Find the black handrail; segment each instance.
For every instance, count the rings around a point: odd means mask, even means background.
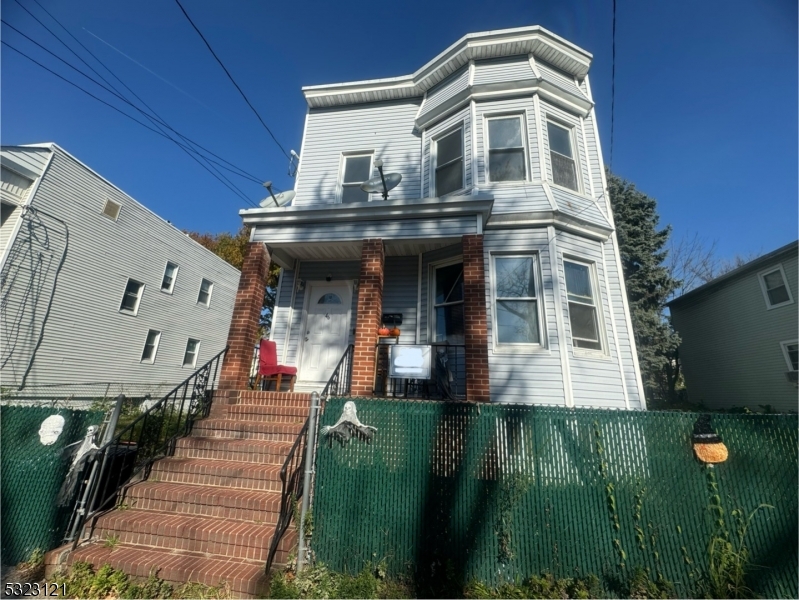
[[[228,349],[226,347],[146,411],[114,435],[112,439],[97,450],[91,474],[82,489],[78,490],[77,500],[68,531],[74,532],[74,540],[69,535],[65,542],[74,541],[73,547],[77,547],[86,522],[111,507],[122,489],[134,476],[143,471],[146,479],[154,461],[174,453],[176,440],[189,434],[195,421],[208,416],[212,403],[214,387],[221,362]]]
[[[265,567],[265,573],[269,574],[280,543],[294,515],[295,503],[304,495],[303,482],[303,476],[306,465],[306,451],[309,425],[311,420],[310,416],[306,420],[288,454],[281,469],[280,474],[282,485],[280,511],[271,543]],[[330,394],[339,395],[349,395],[351,387],[354,346],[349,345],[330,377],[320,396],[320,414],[325,401]],[[299,535],[304,535],[303,524],[298,523]],[[318,427],[318,418],[314,426]]]

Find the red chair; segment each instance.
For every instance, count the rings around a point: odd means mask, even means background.
[[[254,389],[258,389],[263,376],[267,381],[276,380],[276,392],[281,390],[282,379],[283,375],[291,376],[289,392],[293,392],[294,384],[298,368],[280,365],[277,363],[276,342],[263,339],[260,341],[259,358],[259,369],[256,377]]]

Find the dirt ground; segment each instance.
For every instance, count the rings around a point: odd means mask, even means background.
[[[45,582],[43,578],[26,576],[18,570],[16,566],[12,566],[2,565],[0,576],[0,598],[18,598],[45,597],[43,593],[36,594],[36,586],[23,586],[22,590],[25,594],[6,594],[6,583],[17,583],[21,584],[30,583],[40,583],[40,592],[44,586]]]

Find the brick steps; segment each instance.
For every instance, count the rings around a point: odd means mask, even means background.
[[[177,585],[187,582],[198,582],[214,586],[224,582],[233,597],[253,597],[264,594],[266,581],[264,567],[280,508],[281,481],[278,473],[308,414],[311,395],[271,392],[225,391],[215,398],[210,417],[196,423],[190,436],[177,440],[174,455],[154,462],[147,480],[127,487],[118,508],[99,517],[92,532],[92,540],[67,555],[68,547],[48,553],[46,561],[49,574],[62,559],[69,564],[84,559],[97,566],[107,563],[135,577],[148,577],[152,571],[160,578]],[[274,563],[277,567],[285,563],[297,540],[297,531],[291,526],[280,544]]]
[[[273,525],[276,521],[280,508],[280,495],[271,492],[249,491],[238,488],[223,488],[165,482],[145,481],[130,487],[127,491],[123,504],[132,509],[154,511],[173,514],[200,515],[211,517],[225,517],[245,521],[260,521]]]

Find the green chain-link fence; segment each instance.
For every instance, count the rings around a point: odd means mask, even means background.
[[[84,438],[88,426],[102,423],[103,413],[38,407],[2,406],[0,410],[0,439],[3,445],[0,460],[2,527],[2,562],[10,565],[28,559],[35,549],[46,551],[59,546],[73,507],[60,508],[56,504],[56,497],[71,462],[61,454],[64,447]],[[42,445],[38,431],[43,421],[56,413],[64,418],[64,429],[53,445]]]
[[[633,412],[493,405],[484,406],[356,399],[359,421],[378,429],[371,444],[355,439],[343,446],[322,436],[318,446],[312,545],[316,558],[338,571],[357,572],[368,562],[387,561],[389,573],[410,573],[419,581],[449,576],[464,581],[473,577],[490,584],[546,572],[562,578],[593,573],[605,578],[621,578],[637,565],[672,582],[679,597],[688,597],[707,567],[709,541],[714,534],[736,539],[738,524],[762,504],[770,505],[755,512],[745,538],[753,568],[750,580],[753,589],[767,597],[797,597],[797,417],[793,415],[713,415],[712,425],[730,451],[728,461],[709,468],[695,459],[690,441],[697,413]],[[345,399],[330,399],[320,425],[333,425],[341,414]]]

